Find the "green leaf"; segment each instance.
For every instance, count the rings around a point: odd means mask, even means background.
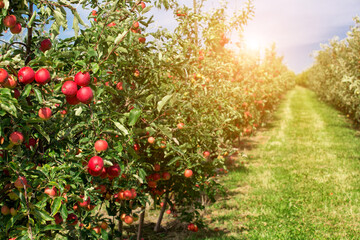
[[[36,17],[37,12],[35,11],[34,11],[27,25],[27,26],[29,29],[32,25]]]
[[[40,90],[35,88],[34,90],[36,97],[40,104],[42,104],[43,103],[42,94]]]
[[[54,220],[54,218],[49,215],[49,213],[43,210],[38,209],[34,209],[34,213],[35,215],[39,220],[50,221]]]
[[[11,102],[7,101],[6,105],[1,102],[0,103],[0,108],[4,110],[15,117],[17,117],[17,111],[15,105]]]
[[[78,106],[80,107],[76,109],[75,112],[75,116],[80,116],[83,111],[83,110],[82,106]]]
[[[42,136],[46,138],[46,139],[50,144],[50,138],[48,134],[44,131],[40,125],[33,125],[33,126]]]
[[[113,122],[118,129],[125,135],[127,135],[130,133],[128,131],[121,123],[113,121]]]
[[[101,231],[102,239],[104,240],[108,240],[108,232],[103,230]]]
[[[11,90],[8,88],[0,88],[0,95],[6,95],[7,97],[11,97]]]
[[[49,225],[45,226],[42,230],[43,231],[53,230],[57,230],[58,231],[63,230],[63,227],[60,225]]]
[[[134,126],[141,115],[141,110],[139,109],[132,109],[130,112],[129,120],[128,122],[130,126]]]
[[[76,38],[78,37],[79,27],[79,23],[78,18],[74,17],[73,20],[73,26],[72,28],[74,29],[74,33]]]
[[[173,95],[168,95],[164,97],[163,96],[162,100],[159,101],[157,105],[157,109],[159,113],[160,112],[166,103],[170,100]]]
[[[58,197],[54,199],[53,203],[51,209],[52,207],[52,211],[51,215],[54,216],[59,210],[61,206],[61,202],[63,198],[62,197]]]
[[[114,44],[116,44],[120,42],[126,35],[128,32],[129,31],[124,31],[124,32],[119,34],[116,38],[114,42]]]
[[[23,216],[20,214],[18,214],[13,217],[11,217],[11,219],[7,221],[6,227],[6,231],[7,231],[13,226],[15,222],[21,218]]]
[[[60,210],[60,214],[63,219],[66,219],[68,217],[68,213],[66,204],[63,204]]]

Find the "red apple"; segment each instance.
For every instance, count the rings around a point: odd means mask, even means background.
[[[139,144],[134,144],[133,147],[135,151],[139,151],[140,149],[140,148]]]
[[[184,123],[180,123],[178,124],[177,125],[178,130],[179,129],[183,129],[184,125]]]
[[[142,37],[138,37],[140,38],[138,39],[140,43],[145,43],[146,42],[146,38]]]
[[[89,170],[90,170],[94,173],[96,174],[99,173],[99,176],[102,172],[102,170],[104,166],[104,163],[102,158],[98,156],[95,156],[93,157],[89,160],[88,165]]]
[[[108,226],[108,224],[104,221],[103,221],[100,226],[103,230],[106,230]]]
[[[79,89],[76,95],[77,99],[81,102],[85,104],[89,104],[92,100],[94,96],[93,93],[92,89],[89,87],[84,87],[80,89]]]
[[[96,16],[97,15],[97,11],[96,10],[92,10],[91,14],[93,15],[91,16]]]
[[[14,89],[17,85],[17,82],[15,78],[13,76],[9,75],[9,78],[8,76],[7,81],[2,85],[6,88]]]
[[[106,193],[107,190],[105,185],[100,185],[94,189],[99,190],[100,193],[102,194]]]
[[[193,174],[193,171],[190,169],[186,169],[184,173],[184,175],[186,178],[190,178]]]
[[[25,143],[25,145],[29,150],[30,148],[35,146],[37,142],[36,139],[32,138],[29,138],[29,139],[28,143]]]
[[[66,96],[66,100],[68,104],[72,105],[76,105],[81,102],[76,98],[78,97],[74,96]]]
[[[7,82],[9,76],[7,71],[4,69],[0,68],[0,84],[3,84]]]
[[[124,192],[124,196],[125,200],[129,200],[132,199],[132,194],[130,190],[125,190]]]
[[[101,228],[98,226],[97,226],[92,229],[98,234],[102,233],[101,232]]]
[[[156,188],[157,184],[155,181],[148,181],[148,186],[151,188]]]
[[[149,137],[148,140],[149,143],[152,144],[155,142],[155,138],[153,137]]]
[[[5,6],[4,2],[1,0],[0,3],[0,9],[3,9]]]
[[[48,70],[44,68],[42,68],[38,70],[35,75],[35,81],[40,84],[43,85],[49,82],[51,78],[50,74]]]
[[[156,171],[160,171],[161,169],[160,165],[158,164],[154,164],[154,170]]]
[[[101,172],[99,176],[100,176],[100,178],[104,179],[108,177],[107,168],[104,167]]]
[[[13,132],[12,134],[11,132],[9,139],[12,144],[17,145],[21,145],[24,140],[24,137],[22,133],[18,132]]]
[[[133,188],[131,189],[130,190],[132,194],[132,199],[136,198],[137,194],[136,190]]]
[[[66,81],[62,86],[61,90],[63,94],[65,94],[67,96],[76,96],[78,89],[78,88],[77,84],[73,81]]]
[[[34,81],[35,77],[35,73],[32,68],[28,67],[24,67],[20,69],[18,73],[18,78],[19,82],[24,84],[28,84]]]
[[[140,75],[140,71],[136,69],[134,72],[134,76],[137,77],[141,76]]]
[[[5,27],[11,28],[14,27],[17,22],[16,20],[16,16],[12,15],[9,15],[5,17],[3,21]]]
[[[204,157],[207,158],[210,156],[210,152],[208,151],[204,151],[203,154]]]
[[[3,205],[1,209],[1,213],[4,215],[6,215],[10,214],[10,210],[9,207],[8,207],[5,205]]]
[[[107,25],[108,27],[112,27],[116,26],[116,23],[114,22],[112,22]]]
[[[51,197],[53,197],[57,195],[57,188],[56,190],[55,186],[54,186],[51,188],[46,187],[44,191],[44,193],[50,196]]]
[[[103,140],[99,140],[97,141],[96,141],[94,146],[96,151],[98,152],[105,151],[107,150],[108,146],[108,145],[107,141]]]
[[[74,80],[77,85],[85,87],[89,85],[91,80],[91,78],[89,72],[79,72],[75,75]]]
[[[55,220],[55,223],[58,225],[62,223],[63,221],[62,217],[61,217],[60,213],[58,213],[54,216]]]
[[[19,90],[18,89],[14,89],[14,98],[18,99],[19,98],[21,94]]]
[[[73,225],[73,226],[77,225],[78,221],[78,217],[73,213],[72,213],[68,215],[67,220],[67,221],[69,225]]]
[[[162,178],[161,177],[160,173],[156,173],[152,174],[152,178],[154,181],[158,181]]]
[[[87,205],[90,205],[91,200],[89,196],[86,201],[85,199],[84,201],[84,196],[80,196],[80,197],[82,200],[82,202],[78,201],[78,205],[81,207],[87,207]]]
[[[46,120],[50,119],[52,115],[52,112],[50,108],[48,107],[43,108],[39,109],[39,110],[38,114],[41,119]]]
[[[166,172],[165,171],[162,175],[162,178],[165,180],[169,180],[171,177],[170,173]]]
[[[114,164],[114,165],[107,168],[107,170],[106,170],[108,175],[112,177],[118,177],[120,174],[121,170],[119,165],[118,164]]]
[[[124,83],[120,82],[118,84],[117,82],[116,88],[119,90],[123,90],[123,84]]]
[[[22,28],[21,24],[20,23],[16,23],[13,27],[10,28],[11,33],[14,34],[19,34],[21,32]]]
[[[131,225],[133,222],[133,217],[132,217],[128,215],[127,215],[124,220],[126,224]]]
[[[27,181],[25,177],[24,176],[20,176],[14,183],[14,186],[19,189],[23,188],[25,184],[26,187],[27,185]]]
[[[196,226],[192,223],[191,223],[189,224],[188,224],[187,228],[189,231],[193,231],[194,230],[194,226]]]
[[[139,28],[139,22],[133,22],[132,28],[135,29]]]
[[[46,52],[47,50],[51,49],[52,45],[51,41],[49,40],[51,39],[43,39],[45,40],[41,41],[39,50],[40,49],[42,52]]]
[[[142,8],[143,10],[146,6],[147,5],[143,2],[140,2],[140,4],[139,4]]]

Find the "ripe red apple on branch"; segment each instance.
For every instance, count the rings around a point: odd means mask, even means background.
[[[19,70],[18,75],[19,82],[23,84],[28,84],[33,82],[35,78],[35,73],[32,68],[28,67],[24,67]]]
[[[40,44],[40,48],[39,48],[42,52],[46,52],[47,50],[51,49],[52,45],[52,44],[50,39],[46,39],[42,40]]]
[[[9,15],[5,17],[3,21],[5,27],[11,28],[15,26],[17,22],[16,16],[14,15]]]
[[[106,140],[99,140],[97,141],[96,141],[94,146],[96,151],[99,152],[106,151],[108,147],[108,144]]]
[[[104,165],[103,159],[101,157],[95,156],[89,160],[88,165],[89,173],[93,176],[99,176],[102,172]]]
[[[4,69],[0,68],[0,84],[3,84],[7,82],[8,76],[9,76],[7,71]]]
[[[62,86],[61,90],[64,95],[69,96],[71,97],[76,96],[78,89],[78,88],[77,84],[73,81],[66,81]]]
[[[20,132],[16,132],[18,131],[11,133],[9,139],[12,144],[17,145],[21,145],[23,143],[24,139],[24,137],[22,133]]]
[[[21,24],[20,23],[16,23],[13,27],[10,28],[11,33],[14,34],[19,34],[21,32],[22,28]]]
[[[51,78],[50,74],[48,70],[44,68],[42,68],[38,70],[35,74],[35,81],[41,85],[43,85],[49,82]]]
[[[74,82],[79,86],[81,86],[85,87],[89,85],[91,80],[90,73],[88,72],[79,72],[75,75],[74,80]]]
[[[43,108],[39,109],[39,110],[38,114],[41,119],[45,120],[49,120],[51,118],[52,114],[52,112],[50,108],[48,107]]]
[[[13,89],[17,86],[17,82],[15,78],[11,75],[10,74],[7,80],[3,85],[6,89],[7,88]]]

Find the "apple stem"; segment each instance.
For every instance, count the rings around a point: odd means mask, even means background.
[[[143,207],[142,210],[140,217],[138,229],[137,240],[141,240],[142,230],[144,222],[145,215],[145,211],[146,211],[145,207]]]
[[[154,232],[159,232],[161,224],[163,217],[164,214],[167,206],[167,201],[169,194],[168,190],[166,193],[165,199],[163,201],[163,206],[162,206],[158,220],[154,228]]]

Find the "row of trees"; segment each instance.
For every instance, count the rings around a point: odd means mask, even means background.
[[[325,101],[333,104],[347,114],[354,120],[359,123],[360,119],[360,70],[359,66],[360,62],[360,57],[359,53],[360,49],[360,19],[355,17],[355,24],[350,30],[346,39],[340,41],[336,38],[330,41],[329,45],[324,45],[322,50],[317,53],[315,64],[308,70],[300,75],[300,79],[316,92]]]
[[[227,36],[231,31],[240,30],[246,23],[253,10],[250,2],[229,20],[225,15],[225,6],[210,13],[198,13],[173,1],[104,1],[100,4],[96,0],[82,1],[16,1],[0,0],[2,32],[12,28],[12,22],[21,24],[23,35],[1,45],[0,98],[0,197],[2,205],[0,219],[0,235],[7,239],[98,239],[100,235],[104,239],[141,237],[141,229],[148,204],[162,205],[155,231],[159,230],[164,211],[169,208],[174,217],[185,223],[184,228],[194,231],[203,226],[200,212],[205,208],[204,199],[211,203],[222,189],[216,177],[224,172],[226,159],[237,150],[233,147],[234,140],[253,133],[273,110],[284,92],[293,86],[294,74],[285,67],[273,48],[268,49],[262,62],[244,51],[240,57],[225,47],[229,40]],[[165,8],[174,12],[179,24],[173,33],[160,30],[150,33],[146,30],[153,20],[144,16],[152,7]],[[74,19],[74,37],[57,39],[61,27],[67,27],[67,15],[71,12]],[[89,17],[92,26],[86,26],[73,4],[93,9]],[[139,227],[139,233],[123,232],[123,223],[130,225],[136,222]]]

